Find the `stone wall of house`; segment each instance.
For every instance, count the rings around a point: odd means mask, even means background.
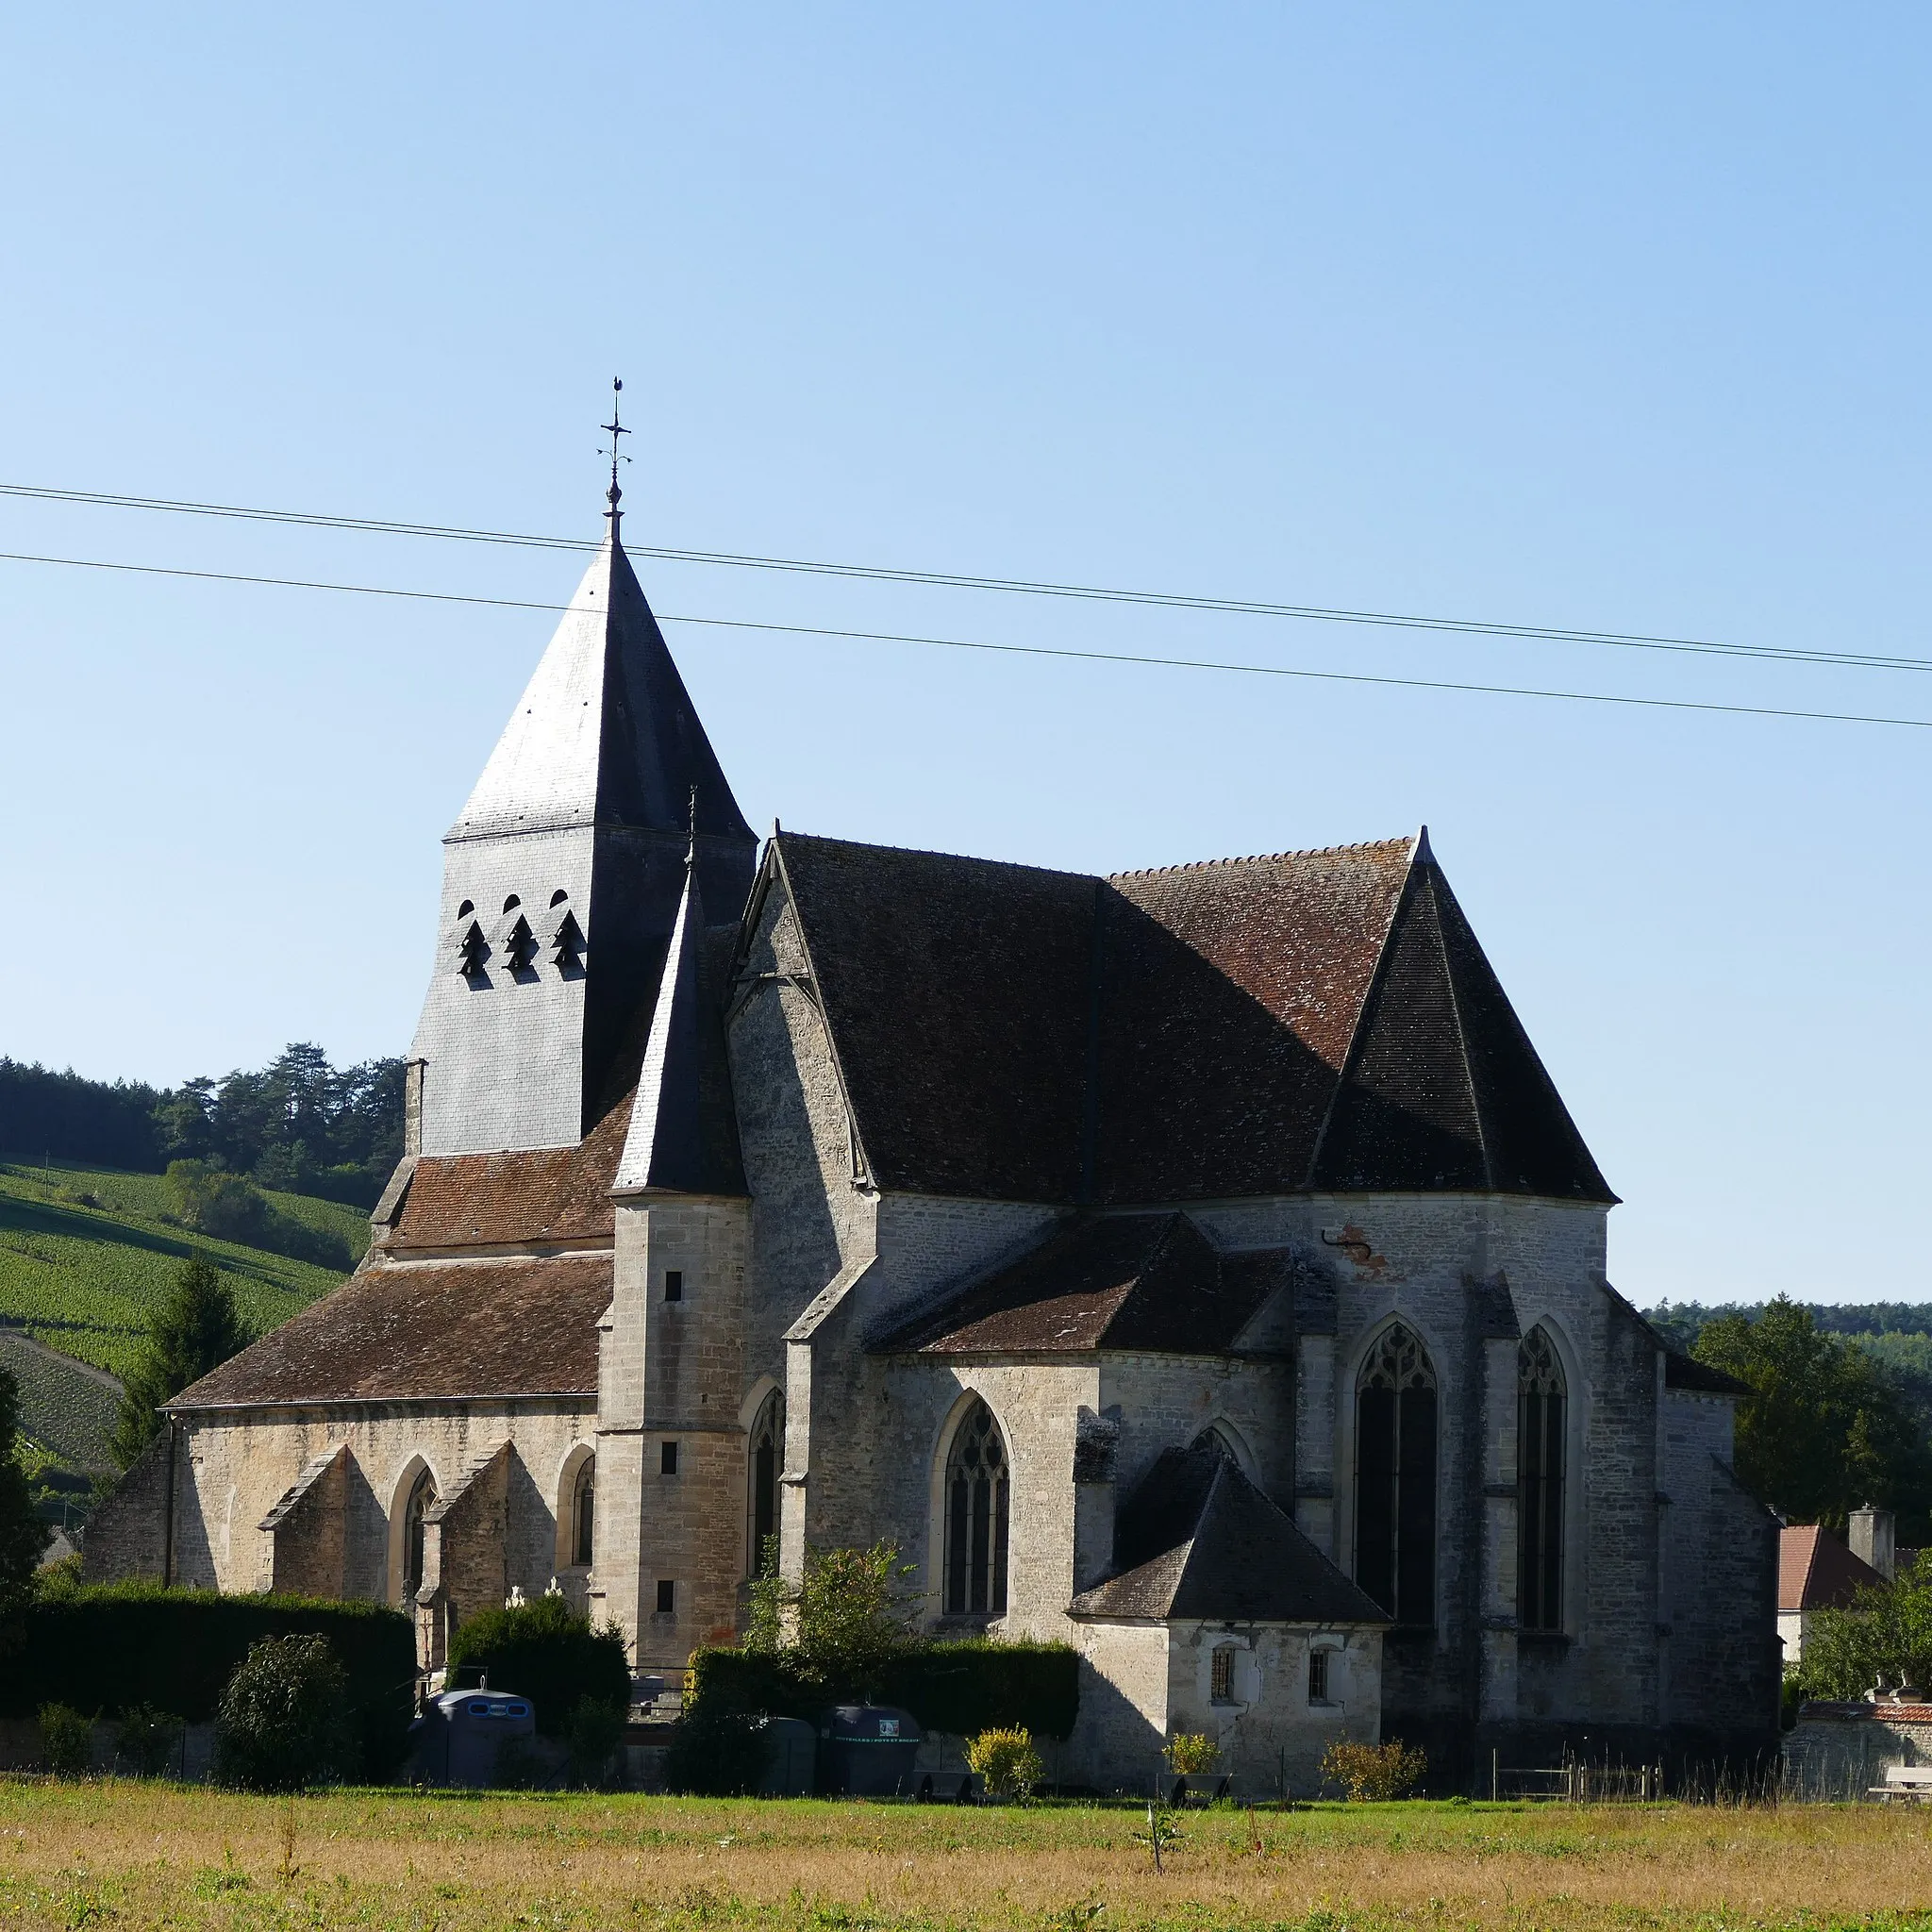
[[[448,1496],[468,1472],[507,1443],[509,1451],[503,1473],[503,1585],[541,1593],[557,1569],[558,1489],[574,1451],[593,1442],[594,1415],[588,1402],[536,1399],[516,1404],[380,1405],[234,1412],[183,1421],[175,1510],[175,1577],[183,1586],[248,1592],[267,1587],[276,1568],[274,1533],[261,1527],[313,1459],[346,1449],[341,1488],[342,1590],[346,1595],[399,1604],[402,1591],[401,1516],[419,1472],[429,1469],[440,1496]]]
[[[1873,1788],[1883,1785],[1888,1765],[1932,1766],[1932,1708],[1924,1706],[1812,1703],[1803,1707],[1794,1728],[1783,1739],[1783,1782],[1788,1795],[1807,1801],[1857,1802],[1870,1798]]]
[[[174,1432],[166,1425],[91,1513],[82,1541],[82,1575],[89,1584],[138,1578],[162,1581],[168,1561],[168,1521],[170,1476],[180,1461]]]

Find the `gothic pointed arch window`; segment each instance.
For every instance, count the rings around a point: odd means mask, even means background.
[[[1000,1427],[985,1401],[974,1401],[952,1438],[945,1475],[944,1614],[951,1616],[1000,1616],[1007,1609],[1010,1464]]]
[[[575,1476],[571,1502],[571,1525],[570,1545],[572,1565],[588,1567],[592,1564],[594,1554],[595,1489],[595,1459],[592,1456],[585,1457]]]
[[[1561,1362],[1546,1330],[1539,1325],[1521,1341],[1518,1357],[1519,1626],[1529,1631],[1560,1631],[1563,1626],[1562,1575],[1567,1392]]]
[[[747,1455],[748,1574],[762,1574],[771,1562],[770,1541],[779,1533],[779,1481],[783,1460],[784,1413],[782,1394],[774,1389],[761,1405],[750,1433]]]
[[[413,1602],[421,1589],[424,1578],[427,1514],[438,1500],[434,1475],[425,1467],[416,1477],[405,1505],[402,1527],[403,1597],[405,1604]]]
[[[1434,1624],[1438,1404],[1437,1374],[1424,1346],[1405,1324],[1393,1323],[1380,1333],[1363,1363],[1357,1381],[1355,1572],[1357,1583],[1401,1624],[1424,1626]]]

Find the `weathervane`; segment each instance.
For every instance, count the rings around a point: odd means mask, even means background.
[[[611,436],[610,447],[611,474],[608,498],[609,508],[606,514],[612,523],[614,536],[621,513],[618,508],[622,494],[618,479],[619,461],[627,462],[632,459],[620,454],[619,440],[623,434],[632,433],[621,425],[619,401],[623,387],[622,378],[613,378],[613,422],[601,426]]]

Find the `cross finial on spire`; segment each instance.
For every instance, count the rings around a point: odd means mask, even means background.
[[[607,498],[609,507],[606,513],[612,525],[612,535],[616,535],[621,515],[619,508],[622,492],[618,479],[618,466],[621,461],[627,462],[630,458],[620,454],[619,440],[621,436],[631,432],[621,425],[619,401],[623,387],[622,378],[613,378],[613,414],[611,423],[602,426],[611,437],[609,451],[611,474]]]

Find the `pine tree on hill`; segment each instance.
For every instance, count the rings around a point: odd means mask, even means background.
[[[17,1381],[10,1371],[0,1366],[0,1606],[28,1584],[53,1532],[34,1512],[25,1471],[18,1457],[19,1397]]]
[[[160,1430],[162,1405],[234,1355],[250,1340],[240,1321],[231,1293],[219,1268],[205,1255],[195,1254],[182,1263],[168,1298],[152,1318],[146,1352],[125,1382],[119,1418],[108,1448],[120,1469],[128,1469]]]

